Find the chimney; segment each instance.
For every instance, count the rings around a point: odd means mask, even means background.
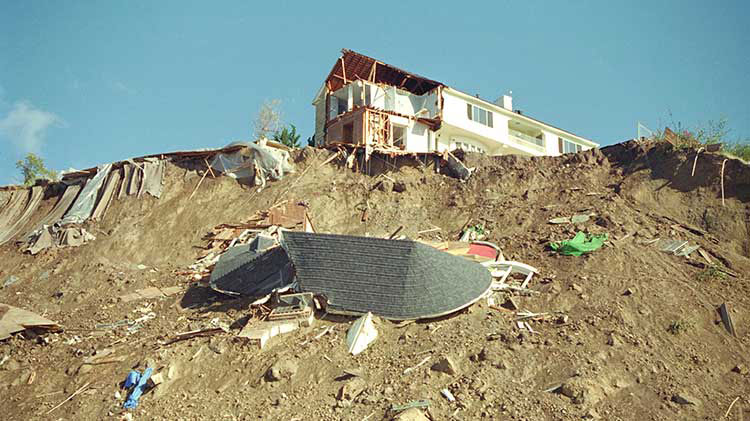
[[[513,111],[512,102],[512,96],[510,95],[503,95],[495,101],[495,104],[504,108],[510,111]]]

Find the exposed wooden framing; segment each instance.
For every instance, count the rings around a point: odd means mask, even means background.
[[[421,86],[423,82],[422,80],[421,81],[420,79],[416,85],[415,84],[414,91],[418,91]]]
[[[339,59],[341,60],[342,73],[344,84],[347,84],[346,70],[345,69],[344,57],[343,56]]]
[[[374,83],[375,79],[375,75],[377,63],[376,61],[374,62],[373,62],[368,80]]]
[[[331,76],[339,79],[340,79],[344,81],[344,84],[346,84],[346,79],[340,75],[336,74],[334,74]]]
[[[399,88],[403,88],[408,80],[409,80],[410,76],[408,75],[406,75],[403,80],[399,86]]]

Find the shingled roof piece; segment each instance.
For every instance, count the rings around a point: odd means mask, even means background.
[[[254,296],[262,296],[271,293],[274,289],[288,286],[292,280],[291,266],[285,250],[280,247],[268,248],[273,245],[273,241],[259,235],[251,243],[230,248],[220,258],[211,274],[210,283],[211,288],[219,292],[231,295]]]
[[[324,295],[327,300],[329,311],[356,314],[371,312],[386,319],[403,320],[437,317],[451,313],[473,304],[491,288],[492,280],[490,273],[479,264],[411,240],[395,240],[341,235],[283,231],[281,242],[295,269],[297,282],[301,291]]]

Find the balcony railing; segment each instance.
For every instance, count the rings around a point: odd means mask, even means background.
[[[545,147],[544,140],[526,134],[509,128],[509,137],[513,140],[520,142],[522,144],[527,144],[539,150],[544,151]]]

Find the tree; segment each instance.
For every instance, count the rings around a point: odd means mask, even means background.
[[[48,179],[54,179],[58,176],[56,172],[45,167],[43,159],[34,153],[28,153],[24,160],[17,161],[16,166],[22,173],[24,178],[23,185],[33,185],[37,179],[41,178]]]
[[[296,132],[296,128],[292,123],[290,131],[286,126],[280,131],[274,132],[273,140],[292,148],[299,148],[300,146],[299,140],[301,136]]]
[[[253,127],[255,139],[268,138],[272,136],[279,131],[282,125],[282,114],[280,108],[281,101],[277,99],[267,100],[262,104],[256,117],[253,123]]]

